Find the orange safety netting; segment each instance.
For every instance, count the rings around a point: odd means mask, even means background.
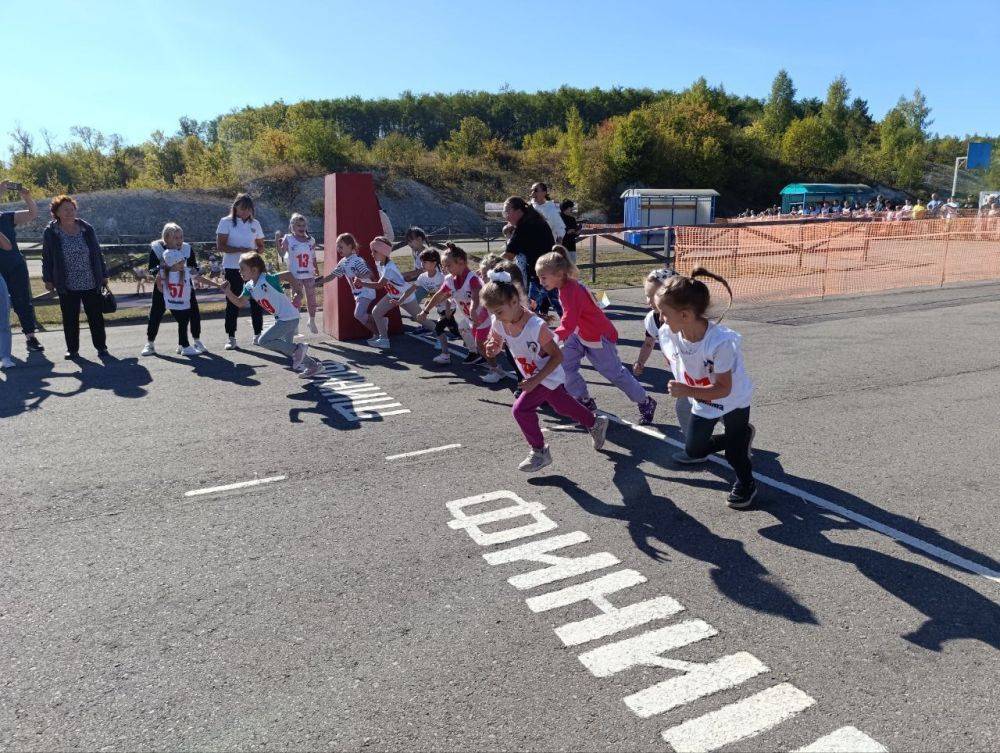
[[[699,264],[729,280],[737,302],[766,302],[797,298],[876,292],[893,289],[1000,279],[1000,218],[957,218],[949,220],[926,220],[895,222],[839,222],[808,224],[758,226],[689,226],[676,228],[675,258],[677,271],[687,275]]]

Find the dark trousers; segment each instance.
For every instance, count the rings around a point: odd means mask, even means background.
[[[151,342],[155,341],[158,331],[166,310],[162,291],[154,287],[147,327],[147,340]],[[192,286],[189,315],[191,336],[195,339],[200,339],[201,331],[199,310],[195,291]]]
[[[59,293],[59,298],[65,339],[68,351],[72,353],[78,353],[80,344],[79,331],[79,315],[81,303],[86,314],[94,347],[99,351],[106,349],[106,340],[105,325],[102,305],[103,300],[98,288],[85,291],[63,291]]]
[[[235,337],[240,309],[227,300],[225,316],[225,331],[229,337]],[[250,313],[254,334],[259,335],[263,329],[263,310],[257,302],[250,299]],[[243,290],[244,283],[238,269],[226,269],[224,272],[225,278],[230,284],[231,289],[236,296]]]
[[[727,461],[733,468],[741,484],[745,486],[753,482],[751,461],[749,455],[750,430],[749,425],[750,408],[733,409],[721,417],[725,431],[720,435],[713,435],[714,427],[720,418],[705,418],[692,414],[686,434],[686,452],[691,457],[702,458],[714,452],[723,451]]]
[[[37,327],[30,285],[27,263],[18,252],[0,252],[0,273],[3,277],[8,289],[12,307],[16,313],[22,329],[27,334],[35,333]]]
[[[188,327],[191,323],[193,334],[193,317],[194,309],[186,310],[172,310],[172,314],[178,326],[178,343],[180,347],[188,347],[190,343],[188,336]],[[199,335],[194,335],[197,340]]]

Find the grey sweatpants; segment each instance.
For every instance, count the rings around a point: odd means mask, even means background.
[[[290,357],[293,353],[295,345],[293,339],[297,333],[299,318],[292,320],[281,321],[277,320],[260,334],[259,345],[266,348]]]

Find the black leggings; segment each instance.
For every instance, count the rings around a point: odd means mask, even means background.
[[[750,431],[749,426],[750,408],[733,409],[721,417],[725,430],[722,435],[713,435],[714,427],[721,418],[705,418],[692,414],[686,434],[686,451],[689,456],[702,459],[711,453],[723,450],[727,461],[733,468],[740,483],[745,486],[752,483],[752,465],[749,456]]]
[[[192,328],[192,335],[199,340],[199,335],[194,333],[194,327],[193,318],[195,309],[189,309],[187,310],[172,310],[171,312],[178,325],[178,343],[180,347],[188,347],[190,343],[188,336],[188,325],[191,324]]]
[[[19,252],[14,251],[0,252],[0,273],[6,282],[12,307],[16,313],[22,329],[25,334],[33,334],[36,329],[36,321],[30,285],[28,268],[26,262]]]
[[[147,327],[147,340],[151,342],[155,341],[158,331],[166,310],[164,299],[161,290],[154,286]],[[190,311],[185,313],[189,313],[190,328],[191,334],[196,340],[200,339],[201,329],[200,312],[198,306],[195,290],[192,286],[191,292]],[[175,317],[178,312],[174,311]]]
[[[99,351],[106,349],[106,342],[105,325],[103,313],[103,297],[97,288],[85,291],[63,291],[59,293],[59,297],[65,338],[68,352],[76,354],[79,350],[79,317],[80,307],[82,303],[90,328],[91,339],[95,348]]]
[[[235,337],[240,309],[227,300],[225,315],[225,331],[229,337]],[[250,312],[254,335],[260,335],[263,329],[263,310],[257,302],[250,298]],[[238,269],[225,269],[224,273],[226,281],[230,282],[230,287],[233,293],[238,296],[243,289],[244,282]]]

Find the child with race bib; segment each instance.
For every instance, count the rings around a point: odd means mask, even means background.
[[[687,454],[692,458],[702,458],[721,449],[737,477],[728,499],[729,506],[738,509],[749,507],[758,491],[752,472],[751,451],[755,430],[749,419],[753,386],[746,372],[739,334],[720,324],[722,316],[715,323],[704,316],[711,303],[709,288],[698,277],[713,279],[726,288],[732,306],[732,292],[727,280],[698,266],[689,277],[677,275],[667,279],[655,296],[655,304],[665,324],[658,332],[659,342],[675,377],[667,384],[670,395],[678,399],[687,398],[692,401],[691,418],[685,434]],[[725,434],[713,436],[714,426],[722,419]]]
[[[462,338],[469,353],[463,363],[467,366],[482,363],[483,357],[479,354],[477,342],[473,333],[473,320],[482,320],[479,293],[482,287],[482,280],[468,267],[468,256],[464,250],[449,241],[441,261],[447,273],[439,290],[425,302],[421,311],[414,319],[419,323],[424,323],[431,309],[440,303],[451,298],[457,306],[456,318]],[[489,326],[488,313],[486,319],[487,333]]]
[[[275,237],[279,248],[279,255],[285,258],[288,270],[291,274],[291,285],[295,293],[293,304],[298,308],[301,304],[301,297],[305,296],[309,318],[307,326],[309,331],[315,335],[319,332],[315,319],[317,308],[315,288],[315,240],[310,234],[306,217],[299,213],[294,213],[289,220],[289,233],[282,235],[279,230]]]
[[[284,293],[281,284],[281,277],[288,276],[287,272],[280,275],[267,275],[265,260],[258,252],[248,252],[240,257],[239,272],[245,284],[239,295],[234,294],[228,281],[224,282],[222,288],[229,302],[238,308],[243,308],[252,300],[256,301],[264,311],[275,316],[274,323],[260,334],[259,345],[289,357],[293,371],[302,368],[301,377],[308,378],[314,376],[321,370],[321,363],[305,355],[308,347],[305,343],[294,344],[293,340],[297,332],[300,315],[298,310]]]
[[[596,370],[638,405],[641,423],[652,422],[657,403],[622,364],[617,349],[618,333],[589,290],[576,279],[578,273],[563,247],[555,246],[553,251],[540,257],[536,264],[536,271],[541,285],[547,290],[558,289],[560,303],[563,311],[560,323],[555,332],[561,341],[566,377],[566,386],[570,394],[591,410],[596,410],[596,403],[589,395],[586,382],[580,373],[580,363],[585,355]]]
[[[195,334],[198,330],[196,315],[197,311],[193,286],[196,281],[215,287],[216,283],[197,274],[197,266],[192,272],[190,249],[169,248],[163,252],[160,268],[155,283],[156,289],[159,293],[165,310],[171,312],[178,326],[178,344],[176,353],[187,356],[194,356],[206,352]],[[195,339],[195,346],[191,344],[188,337],[189,323]]]
[[[159,280],[164,266],[164,255],[169,250],[179,250],[185,253],[189,273],[197,282],[207,282],[212,287],[218,287],[217,283],[200,276],[196,256],[190,245],[184,241],[183,229],[177,223],[169,222],[162,228],[161,239],[151,242],[148,263],[148,272],[155,280]],[[147,324],[147,341],[139,355],[150,356],[155,354],[155,341],[162,319],[167,309],[162,285],[155,282]],[[201,329],[200,312],[196,293],[193,288],[186,306],[191,334],[194,341],[191,346],[201,354],[207,350],[200,339]]]
[[[483,350],[494,358],[506,344],[523,379],[520,384],[521,392],[513,404],[512,413],[531,449],[528,457],[517,466],[522,471],[535,472],[551,464],[552,458],[539,426],[537,410],[545,402],[556,412],[579,423],[591,434],[594,450],[603,448],[609,419],[604,416],[596,416],[568,393],[564,384],[565,375],[561,365],[562,357],[558,342],[543,320],[523,305],[523,291],[513,281],[512,275],[505,271],[492,271],[482,291],[482,301],[491,314],[491,329]]]
[[[442,364],[448,364],[451,360],[446,332],[451,332],[455,338],[460,337],[459,329],[454,317],[454,305],[447,299],[437,305],[437,320],[435,324],[434,331],[437,341],[437,347],[441,352],[431,360],[435,363]],[[416,279],[414,283],[415,287],[426,292],[426,297],[432,296],[442,287],[444,280],[444,275],[441,269],[441,258],[437,249],[429,248],[420,252],[418,259],[423,270]]]
[[[376,296],[374,289],[366,287],[361,283],[373,281],[373,275],[367,261],[358,254],[358,242],[351,233],[342,233],[336,238],[336,253],[342,257],[332,271],[317,280],[317,284],[322,285],[335,278],[342,277],[349,281],[354,280],[351,287],[355,300],[354,318],[368,330],[373,339],[377,338],[377,331],[372,327],[369,309]]]
[[[394,306],[404,310],[414,319],[421,309],[418,303],[413,299],[414,285],[406,280],[396,264],[391,258],[392,246],[385,236],[376,236],[369,245],[380,276],[379,280],[373,282],[357,280],[352,281],[368,289],[383,289],[386,293],[375,306],[371,313],[378,333],[376,337],[368,341],[369,345],[382,349],[389,349],[391,345],[388,334],[388,314]]]

